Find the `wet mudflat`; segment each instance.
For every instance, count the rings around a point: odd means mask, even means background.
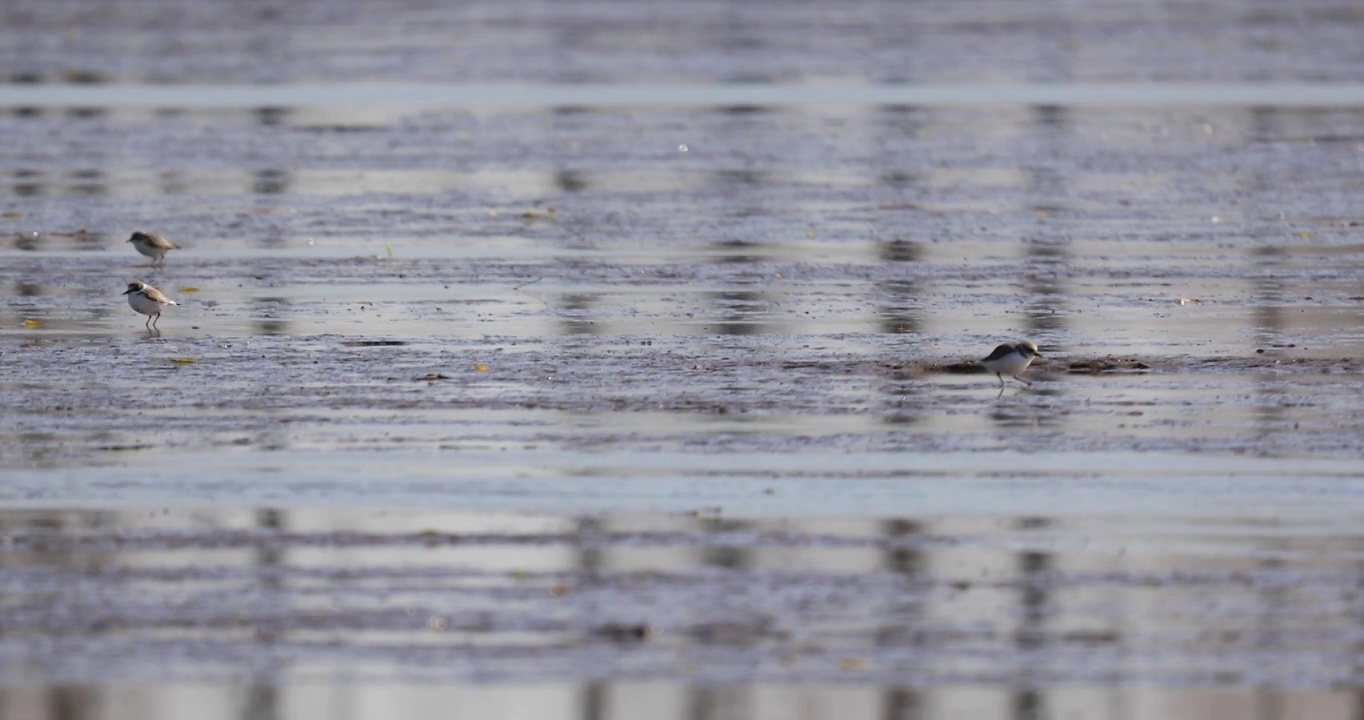
[[[95,21],[45,3],[8,18],[14,103],[0,114],[0,712],[6,717],[44,717],[57,705],[87,716],[299,718],[469,712],[565,716],[844,717],[1357,717],[1364,499],[1364,223],[1358,205],[1364,138],[1361,107],[1172,102],[988,105],[989,83],[1122,82],[1328,82],[1358,78],[1359,58],[1322,48],[1362,20],[1352,9],[1323,2],[1284,8],[1103,6],[1075,16],[986,4],[695,6],[666,19],[626,3],[482,7],[483,15],[410,7],[343,51],[336,44],[380,9],[353,2],[332,14],[303,3],[261,19],[187,5],[183,42],[156,56],[131,51],[155,3],[100,18],[104,30],[61,55],[35,39]],[[204,108],[214,83],[321,82],[322,102]],[[818,103],[806,81],[854,80],[891,99],[901,82],[957,84],[923,103]],[[1007,388],[970,364],[1002,341],[1034,339],[1046,357]],[[600,83],[576,104],[496,104],[485,91],[526,81]],[[445,82],[438,102],[368,103],[345,82]],[[150,332],[118,293],[140,278],[179,300]],[[771,104],[697,104],[681,86],[762,82]],[[124,242],[134,229],[161,231],[181,245],[156,269]],[[203,64],[201,49],[245,34],[258,41],[239,63]],[[592,104],[602,85],[633,82],[641,102]],[[69,93],[49,106],[21,102],[26,87]],[[87,88],[125,90],[106,105],[81,107]],[[909,51],[881,27],[925,27]],[[458,103],[460,82],[483,83],[482,100]]]

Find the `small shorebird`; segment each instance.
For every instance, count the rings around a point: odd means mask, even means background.
[[[168,305],[179,305],[174,301],[170,300],[166,295],[157,289],[142,282],[131,282],[123,294],[128,296],[128,301],[131,308],[137,312],[148,316],[146,327],[152,330],[155,326],[154,320],[159,320],[162,309]]]
[[[152,258],[152,266],[163,262],[166,254],[173,249],[179,248],[160,234],[137,231],[126,242],[132,243],[135,249],[141,254]]]
[[[1011,377],[1030,386],[1031,382],[1018,377],[1030,364],[1035,357],[1041,357],[1037,347],[1032,341],[1027,340],[1017,343],[1005,343],[1000,345],[987,357],[981,360],[980,364],[988,371],[997,375],[1003,387],[1005,375]]]

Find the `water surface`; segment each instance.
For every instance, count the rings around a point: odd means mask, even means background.
[[[1125,3],[1067,9],[994,3],[697,4],[667,10],[622,2],[394,7],[361,2],[225,12],[216,4],[145,4],[80,16],[81,2],[10,7],[0,33],[12,80],[0,97],[0,671],[3,716],[300,717],[448,714],[451,708],[588,718],[649,712],[692,717],[1057,717],[1358,716],[1358,522],[1364,490],[1364,242],[1356,197],[1364,144],[1354,9],[1323,0],[1298,5]],[[1033,338],[1047,358],[1006,388],[971,364],[1002,340]],[[118,293],[140,278],[178,299],[151,333]],[[183,246],[156,269],[123,242],[134,229],[160,231]]]

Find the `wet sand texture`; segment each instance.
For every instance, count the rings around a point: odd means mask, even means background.
[[[245,708],[243,717],[315,718],[343,702],[358,717],[391,717],[398,696],[418,715],[474,706],[491,715],[754,717],[1011,717],[1357,717],[1359,521],[1364,505],[1364,246],[1359,187],[1364,131],[1360,13],[1347,3],[805,3],[293,3],[273,7],[155,1],[137,4],[35,3],[0,8],[0,403],[0,717],[49,717],[74,707],[94,716],[183,717],[204,708]],[[1034,339],[1045,357],[1004,389],[976,363],[1000,342]],[[151,333],[119,294],[131,280],[146,280],[177,300]],[[159,232],[180,246],[156,269],[124,242],[135,229]]]

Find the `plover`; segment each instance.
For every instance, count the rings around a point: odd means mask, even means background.
[[[179,305],[174,301],[170,300],[166,295],[157,289],[145,283],[136,281],[129,284],[127,289],[123,294],[128,296],[128,301],[131,308],[137,312],[148,316],[146,326],[149,330],[155,327],[155,320],[159,321],[162,309],[168,305]]]
[[[156,265],[164,261],[165,256],[171,249],[179,249],[176,245],[159,234],[137,231],[126,242],[132,243],[135,249],[141,254],[152,258],[152,265]]]
[[[1037,347],[1032,341],[1026,340],[1018,343],[1005,343],[1000,345],[987,357],[981,360],[980,364],[988,371],[996,374],[1003,387],[1005,375],[1029,385],[1033,383],[1018,377],[1030,364],[1035,357],[1041,357]]]

